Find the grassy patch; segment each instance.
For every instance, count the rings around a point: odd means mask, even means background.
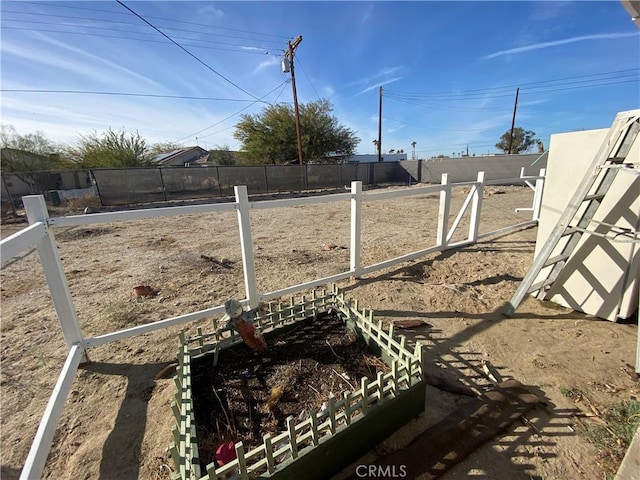
[[[134,325],[136,324],[139,317],[135,304],[122,301],[117,301],[109,304],[103,309],[103,314],[107,321],[119,328],[123,328]]]
[[[574,388],[560,388],[560,393],[564,396],[568,398],[570,398],[577,402],[581,400],[584,394],[583,393],[580,389]]]
[[[637,429],[640,425],[640,400],[627,400],[611,406],[602,412],[602,418],[607,425],[585,425],[585,436],[598,448],[597,462],[603,469],[607,478],[613,479]]]

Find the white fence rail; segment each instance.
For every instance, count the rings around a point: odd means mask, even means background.
[[[375,192],[362,192],[362,182],[352,182],[350,193],[255,202],[250,201],[245,186],[235,186],[235,202],[136,210],[50,218],[42,196],[28,196],[23,198],[30,226],[0,242],[0,259],[3,266],[24,250],[36,246],[58,318],[61,324],[68,351],[68,357],[47,406],[21,475],[21,480],[40,478],[71,382],[80,363],[88,360],[87,348],[224,313],[223,305],[93,337],[85,338],[82,333],[52,231],[55,228],[189,214],[237,211],[241,245],[246,298],[241,303],[254,308],[261,302],[352,277],[357,277],[421,257],[426,254],[471,244],[482,238],[537,224],[546,170],[541,169],[538,176],[525,176],[522,172],[519,178],[496,181],[485,181],[483,172],[479,173],[476,181],[450,184],[445,173],[440,185]],[[260,293],[257,286],[250,219],[251,210],[334,202],[350,200],[351,220],[350,265],[347,271],[269,292]],[[381,201],[388,199],[429,194],[440,193],[440,202],[436,245],[428,247],[368,266],[361,266],[361,212],[363,202]],[[533,206],[515,210],[533,212],[531,220],[490,232],[479,233],[481,211],[484,186],[499,183],[526,184],[534,190]],[[448,223],[452,197],[452,187],[471,186],[470,190],[450,229]],[[471,206],[468,234],[466,239],[454,243],[450,242],[465,212]]]

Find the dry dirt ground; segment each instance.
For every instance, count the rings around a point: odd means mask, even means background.
[[[561,392],[579,388],[597,406],[639,396],[639,384],[624,367],[635,362],[636,324],[616,324],[527,298],[513,319],[503,318],[497,311],[508,300],[531,264],[537,229],[529,228],[470,246],[433,255],[364,277],[355,283],[345,281],[339,284],[385,322],[422,318],[428,325],[407,332],[409,341],[423,342],[428,372],[480,389],[490,385],[480,366],[488,360],[504,378],[515,378],[543,397],[547,405],[528,414],[530,426],[518,423],[445,474],[445,479],[474,477],[496,479],[580,479],[603,478],[594,447],[578,434],[576,417],[576,408],[585,409]],[[83,332],[92,336],[217,305],[230,298],[243,298],[242,261],[234,212],[92,225],[54,231]],[[93,348],[89,353],[91,362],[78,371],[55,436],[43,478],[120,480],[169,478],[172,463],[168,451],[173,420],[169,406],[175,390],[172,379],[153,380],[155,375],[176,359],[179,329],[211,328],[210,319]],[[36,252],[24,253],[1,271],[1,375],[0,380],[2,431],[0,458],[2,480],[17,479],[65,356],[64,342]],[[349,246],[349,202],[251,212],[259,291],[266,292],[349,269],[348,249],[322,249],[323,245]],[[363,266],[435,244],[438,196],[422,196],[365,203],[363,210]],[[515,213],[513,208],[530,206],[532,195],[527,187],[491,188],[484,194],[481,233],[529,219],[529,213]],[[425,412],[386,441],[377,451],[399,448],[469,399],[428,386]],[[134,298],[131,287],[147,283],[160,291],[156,297]],[[463,189],[456,189],[451,221],[464,198]],[[223,268],[200,255],[229,261],[232,268]],[[2,225],[3,238],[25,225]],[[373,453],[358,462],[372,461]]]

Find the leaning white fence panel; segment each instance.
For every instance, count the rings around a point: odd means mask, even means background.
[[[220,314],[225,310],[222,305],[89,338],[83,336],[52,232],[53,228],[191,214],[237,211],[243,261],[245,299],[240,303],[254,307],[260,302],[353,277],[357,277],[421,257],[427,254],[473,243],[479,239],[536,224],[539,216],[545,172],[543,168],[538,176],[521,176],[515,179],[495,181],[485,181],[483,172],[479,174],[476,182],[449,183],[445,174],[440,185],[379,192],[362,193],[362,182],[352,182],[350,193],[257,202],[250,202],[245,186],[235,186],[235,202],[200,205],[168,207],[49,218],[43,196],[28,196],[23,198],[30,226],[0,242],[0,259],[3,267],[23,251],[35,245],[40,259],[58,318],[61,324],[69,355],[51,396],[25,464],[21,478],[30,480],[41,477],[52,439],[78,365],[87,360],[86,349],[107,343]],[[328,277],[312,280],[271,292],[260,293],[257,287],[249,210],[334,202],[351,200],[350,263],[345,271]],[[440,192],[440,202],[436,245],[428,247],[368,266],[361,266],[361,214],[363,202],[419,195]],[[535,190],[533,206],[515,211],[533,211],[532,220],[489,232],[479,233],[483,186],[497,183],[526,183]],[[472,190],[451,228],[447,228],[453,187],[462,185],[472,186]],[[459,242],[450,242],[464,212],[471,203],[471,225],[467,239]],[[368,388],[384,388],[380,378],[377,384],[372,381]],[[320,424],[314,424],[311,429],[316,432],[324,427]]]

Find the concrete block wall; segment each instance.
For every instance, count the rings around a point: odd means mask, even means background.
[[[506,155],[484,156],[453,158],[442,158],[421,160],[421,182],[428,183],[440,183],[441,175],[445,173],[449,174],[449,182],[458,182],[473,181],[477,179],[477,173],[484,170],[487,180],[514,178],[519,177],[521,168],[525,168],[525,175],[537,175],[540,169],[546,167],[547,155],[533,154],[520,154],[518,155]],[[410,162],[402,162],[403,165]]]

